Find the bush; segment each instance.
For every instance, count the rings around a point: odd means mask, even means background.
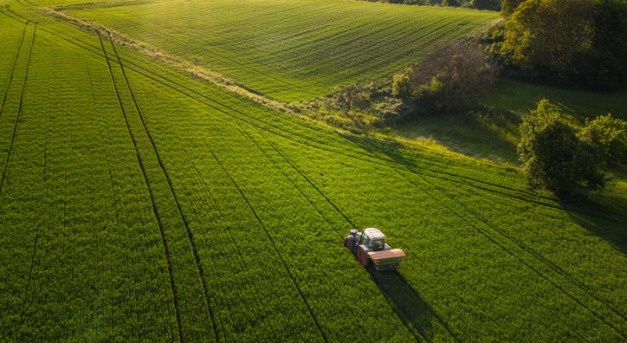
[[[620,155],[624,156],[626,139],[625,135],[626,123],[621,120],[615,120],[610,116],[602,116],[587,123],[583,129],[579,130],[572,124],[565,120],[558,108],[554,106],[547,100],[543,100],[538,103],[537,109],[524,117],[520,128],[521,140],[518,146],[519,159],[523,162],[523,172],[532,187],[548,189],[558,194],[571,194],[579,191],[602,190],[610,179],[606,171],[607,162],[614,159],[621,161]]]
[[[467,108],[475,102],[477,98],[486,93],[494,84],[496,77],[496,68],[491,62],[486,53],[482,51],[476,43],[471,41],[464,41],[436,47],[436,51],[428,56],[419,69],[414,72],[415,83],[421,85],[418,94],[418,101],[436,111],[443,112],[455,111]]]
[[[409,76],[405,73],[400,73],[393,76],[392,89],[392,95],[397,98],[406,99],[412,97],[414,92],[414,85],[411,81]]]
[[[503,17],[509,17],[514,13],[517,8],[524,0],[502,0],[501,9],[501,13]]]
[[[627,122],[614,117],[610,114],[604,116],[600,116],[591,121],[587,121],[585,126],[578,135],[582,141],[587,142],[595,148],[595,155],[607,165],[618,166],[627,164]]]

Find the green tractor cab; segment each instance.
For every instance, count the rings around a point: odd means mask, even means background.
[[[352,229],[349,234],[344,240],[344,244],[357,258],[362,266],[367,268],[373,265],[377,271],[394,270],[399,267],[406,254],[400,249],[392,249],[385,241],[385,235],[379,229],[373,228],[369,228],[360,232],[356,229]]]

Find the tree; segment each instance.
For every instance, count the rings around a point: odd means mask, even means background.
[[[623,0],[599,0],[595,2],[594,19],[594,23],[595,31],[592,43],[592,49],[594,53],[587,68],[593,72],[589,73],[588,83],[597,88],[608,90],[616,89],[625,83],[627,76],[627,1]]]
[[[468,4],[469,7],[481,10],[490,10],[497,11],[501,9],[501,0],[471,0]]]
[[[481,50],[474,41],[461,41],[455,43],[436,46],[435,51],[429,55],[414,74],[416,84],[422,85],[418,96],[433,109],[443,112],[459,110],[469,106],[479,97],[492,87],[496,77],[496,68],[491,62],[486,53]]]
[[[461,4],[460,0],[442,0],[441,5],[443,6],[456,7],[460,7],[461,5]]]
[[[501,13],[503,17],[511,17],[511,16],[514,12],[520,3],[521,3],[525,0],[502,0],[501,9]]]
[[[595,155],[599,159],[606,165],[615,165],[615,166],[627,164],[627,122],[614,117],[610,114],[604,116],[600,116],[590,121],[588,119],[585,126],[578,135],[581,140],[588,143],[595,148]]]
[[[589,53],[593,36],[593,10],[594,0],[528,0],[519,5],[506,25],[505,39],[502,50],[516,64],[529,74],[536,78],[548,76],[560,82],[567,82],[577,77],[580,72],[579,64],[583,56]]]
[[[527,178],[532,187],[548,189],[558,194],[571,194],[581,190],[595,190],[602,189],[610,179],[604,171],[605,163],[596,156],[598,152],[593,144],[578,138],[576,128],[564,119],[558,108],[545,99],[539,102],[536,110],[524,117],[520,128],[521,140],[518,146],[519,159],[523,162],[523,173]]]
[[[608,90],[618,88],[626,81],[627,71],[627,1],[623,0],[527,0],[518,5],[506,25],[505,38],[501,50],[512,64],[517,66],[528,75],[533,78],[560,84],[577,85]]]

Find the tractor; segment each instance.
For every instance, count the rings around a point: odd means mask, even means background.
[[[406,254],[400,249],[392,249],[385,241],[385,236],[378,228],[368,228],[360,232],[356,229],[350,230],[349,234],[344,240],[344,244],[357,258],[363,267],[368,268],[373,264],[377,271],[394,270],[399,267]]]

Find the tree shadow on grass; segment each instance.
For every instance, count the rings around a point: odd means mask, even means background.
[[[422,299],[418,293],[407,281],[402,275],[395,271],[381,272],[376,271],[374,267],[368,269],[371,277],[382,293],[391,305],[398,316],[403,322],[418,341],[425,340],[429,342],[435,338],[442,338],[441,335],[445,335],[457,340],[457,338],[438,314]]]
[[[382,157],[386,157],[406,167],[416,167],[416,161],[407,158],[400,153],[400,150],[407,148],[393,138],[389,137],[384,138],[371,136],[366,133],[362,136],[337,132],[339,136],[355,144],[365,151],[375,156]]]
[[[580,197],[565,199],[562,200],[562,208],[569,213],[570,217],[578,224],[608,242],[623,254],[627,254],[627,198],[618,195],[614,196],[606,194],[597,194],[589,197]]]

